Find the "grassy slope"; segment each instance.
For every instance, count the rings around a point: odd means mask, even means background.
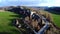
[[[60,26],[60,15],[54,14],[52,14],[54,22],[59,28]]]
[[[56,26],[60,27],[60,15],[51,13],[51,14],[53,18],[53,20],[56,25]],[[45,12],[47,11],[42,11],[42,13]]]
[[[13,26],[11,26],[11,20],[9,19],[13,19],[17,17],[14,17],[10,16],[13,15],[17,15],[17,14],[10,12],[0,12],[0,34],[20,34],[20,32]]]

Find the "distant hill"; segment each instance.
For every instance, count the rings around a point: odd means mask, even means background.
[[[57,11],[55,12],[60,12],[60,7],[50,7],[46,9],[46,10]]]

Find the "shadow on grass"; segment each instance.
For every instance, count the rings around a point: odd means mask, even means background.
[[[0,32],[0,34],[10,34],[12,33],[6,32]]]
[[[26,29],[28,28],[24,27],[25,25],[20,19],[19,22],[22,26],[21,28],[17,28],[18,30],[11,29],[13,30],[10,30],[15,32],[19,30],[19,32],[20,30],[22,34],[29,34],[31,32],[34,32],[30,30],[32,29]],[[12,23],[14,23],[16,19],[8,19],[12,22],[9,23],[9,26],[14,26],[14,24]],[[14,17],[16,16],[11,16]],[[34,34],[35,33],[33,33],[33,34]]]
[[[10,21],[8,25],[11,26],[15,26],[13,25],[14,19],[7,19]]]
[[[13,26],[17,28],[17,30],[12,29],[11,31],[16,32],[18,34],[20,34],[18,32],[20,31],[22,32],[20,33],[27,34],[25,33],[27,32],[22,30],[27,30],[24,28],[24,24],[22,22],[23,28],[20,28],[19,31],[18,30],[18,29],[14,24],[16,21],[16,19],[22,17],[18,15],[10,15],[10,17],[16,17],[18,18],[8,19],[10,21],[8,25],[9,26]],[[7,32],[7,34],[11,34],[9,33]],[[4,32],[2,33],[4,34]]]
[[[17,33],[19,29],[19,33],[20,32],[23,34],[29,34],[30,31],[31,33],[31,29],[26,29],[26,27],[23,27],[26,25],[22,23],[19,23],[23,26],[20,28],[18,28],[15,26],[18,30],[11,29],[13,30],[10,31],[13,31]],[[14,22],[15,19],[10,19],[11,23],[10,21],[9,26],[14,26],[13,22],[14,24],[15,20]],[[33,31],[32,30],[32,32],[33,32]]]
[[[1,32],[0,33],[1,34],[21,34],[21,32],[20,32],[16,29],[11,29],[10,31],[4,32],[5,31]]]
[[[10,21],[9,26],[13,26],[13,23],[15,23],[15,20],[21,18],[21,15],[8,15],[11,17],[15,17],[11,19],[7,19]]]
[[[11,17],[15,17],[20,18],[23,16],[21,15],[17,14],[19,15],[10,15]]]

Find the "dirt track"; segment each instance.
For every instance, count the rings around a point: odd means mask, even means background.
[[[4,10],[0,10],[0,12],[6,12]]]

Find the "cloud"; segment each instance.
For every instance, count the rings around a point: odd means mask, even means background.
[[[60,0],[46,0],[46,1],[39,4],[37,5],[40,6],[46,6],[50,7],[55,6],[60,7]]]
[[[1,0],[0,6],[1,5],[7,6],[12,5],[20,5],[31,6],[35,5],[40,3],[40,0],[39,1],[35,0],[13,0],[15,1],[11,0],[2,0],[4,1]]]
[[[60,6],[60,0],[0,0],[0,6],[5,6],[16,5],[20,5],[23,6],[21,5],[26,6]]]

